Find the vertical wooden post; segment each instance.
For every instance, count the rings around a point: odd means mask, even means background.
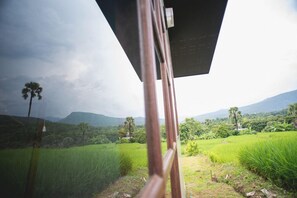
[[[39,152],[41,144],[42,136],[42,132],[43,124],[40,120],[38,123],[36,135],[34,138],[33,142],[33,146],[32,151],[30,163],[27,175],[27,179],[26,184],[24,197],[27,198],[32,198],[34,194],[35,182],[36,177],[37,173],[39,157]]]
[[[162,177],[163,171],[161,148],[159,121],[157,105],[156,87],[155,83],[156,79],[156,67],[154,46],[153,29],[152,25],[151,6],[150,0],[138,0],[137,5],[138,10],[139,28],[140,45],[141,65],[141,69],[143,82],[145,103],[146,128],[147,140],[149,168],[149,175],[157,174]]]

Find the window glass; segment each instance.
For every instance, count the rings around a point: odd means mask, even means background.
[[[134,196],[145,183],[147,175],[146,139],[144,125],[144,112],[142,84],[106,21],[95,1],[75,0],[58,0],[44,1],[36,0],[24,1],[12,0],[0,2],[0,156],[0,194],[4,197],[85,197]]]

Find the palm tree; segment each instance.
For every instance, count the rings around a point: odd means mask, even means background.
[[[287,113],[288,115],[293,117],[293,123],[296,129],[297,127],[297,103],[293,103],[295,104],[290,104],[288,108]]]
[[[30,117],[32,103],[32,99],[37,96],[39,101],[40,100],[42,99],[42,96],[40,95],[43,89],[44,88],[40,87],[39,83],[33,82],[28,82],[30,83],[26,83],[24,88],[22,90],[22,95],[25,100],[30,96],[29,108],[28,113],[28,117]]]
[[[241,117],[242,116],[240,111],[238,111],[238,107],[231,107],[229,110],[229,117],[231,120],[231,124],[232,122],[235,126],[238,132],[239,128],[239,120]]]
[[[126,121],[124,123],[124,128],[126,129],[127,137],[131,137],[134,131],[135,125],[133,117],[126,117]]]
[[[288,115],[295,117],[297,117],[297,103],[293,103],[295,104],[290,104],[287,111]]]

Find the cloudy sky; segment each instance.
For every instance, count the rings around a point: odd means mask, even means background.
[[[31,116],[47,116],[64,117],[74,111],[90,112],[119,117],[132,116],[144,116],[142,85],[131,65],[112,32],[99,8],[94,0],[1,0],[0,5],[0,114],[20,115],[25,116],[28,110],[28,100],[24,100],[21,96],[21,90],[26,82],[33,81],[39,82],[44,89],[42,93],[43,99],[39,101],[35,98]],[[192,116],[232,106],[241,106],[253,103],[278,94],[297,89],[297,0],[229,0],[211,69],[210,74],[206,75],[180,78],[176,78],[176,88],[179,116]],[[163,118],[161,85],[158,81],[158,89],[160,113]]]

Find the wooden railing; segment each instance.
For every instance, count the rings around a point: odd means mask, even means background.
[[[177,116],[172,66],[168,34],[165,22],[163,0],[138,0],[137,10],[138,10],[140,49],[141,61],[141,68],[145,100],[146,131],[147,136],[149,179],[147,183],[137,196],[140,197],[165,197],[166,185],[170,173],[171,189],[171,197],[177,198],[182,197],[182,188],[180,178],[178,155],[178,147],[177,143],[178,135],[178,120]],[[157,54],[158,62],[160,65],[163,93],[163,97],[167,140],[167,149],[168,149],[163,158],[161,152],[161,146],[156,89],[156,59],[155,54]]]

